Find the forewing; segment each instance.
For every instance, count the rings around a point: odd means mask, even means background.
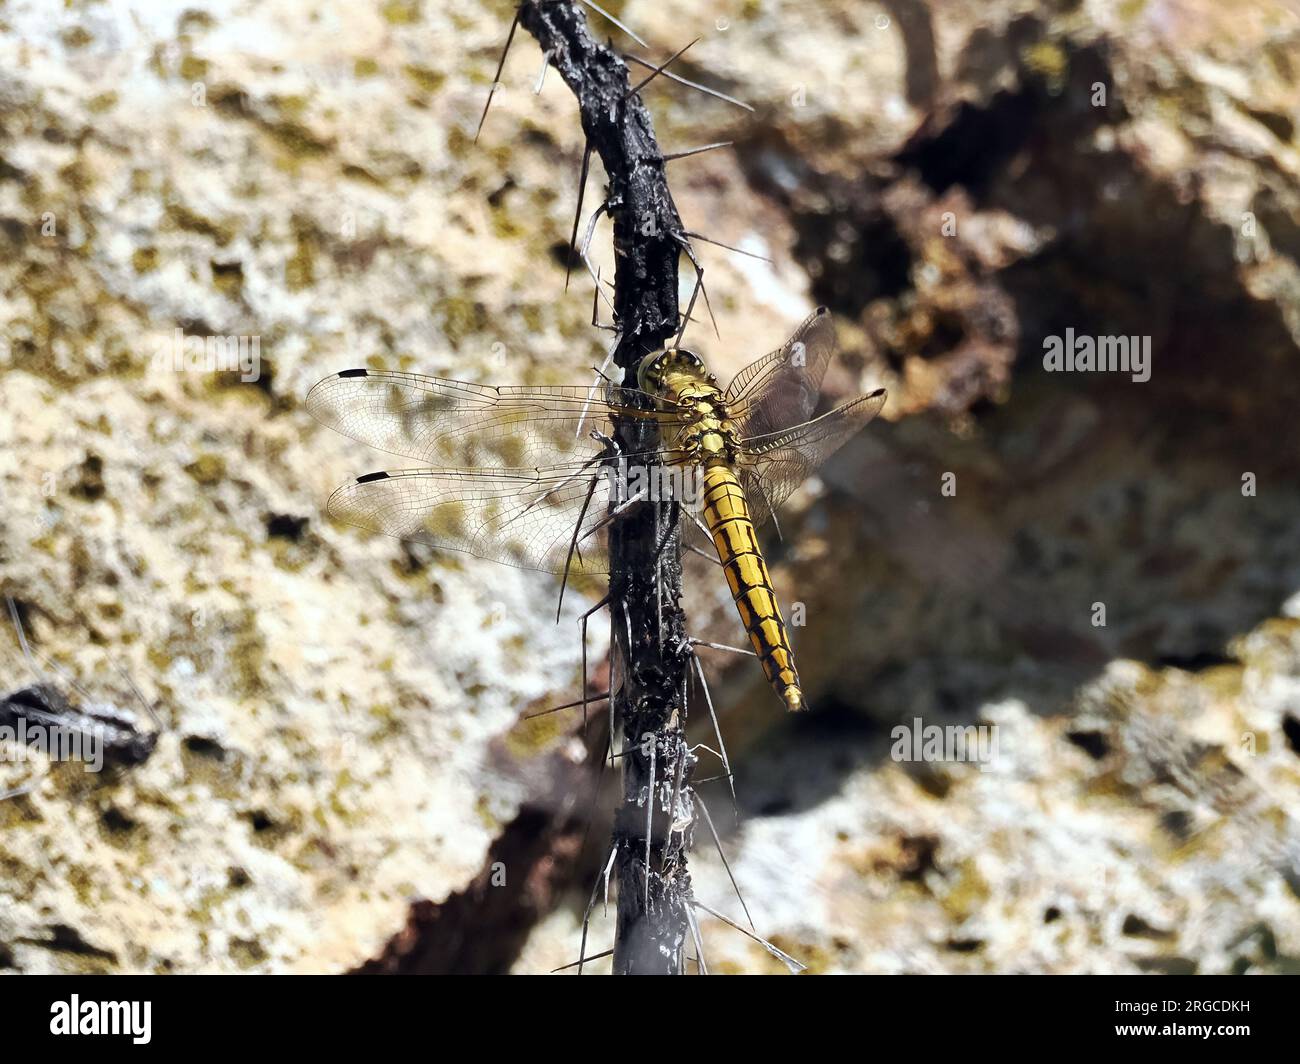
[[[740,424],[742,436],[756,437],[769,434],[807,422],[816,408],[824,375],[835,350],[835,335],[832,315],[826,307],[820,307],[805,320],[783,346],[746,367],[733,380],[726,391],[726,399],[733,418]]]
[[[610,483],[601,464],[591,461],[546,469],[475,471],[447,469],[418,469],[368,474],[338,489],[329,500],[329,513],[339,520],[388,535],[519,567],[562,573],[573,547],[571,572],[606,573],[604,522],[608,512]]]
[[[557,465],[592,452],[592,431],[612,436],[611,418],[619,414],[674,422],[679,416],[674,409],[633,389],[599,386],[523,386],[495,387],[409,373],[353,369],[334,374],[315,385],[306,398],[307,409],[322,423],[354,439],[387,452],[437,466],[476,469],[528,469]],[[656,410],[642,409],[652,402]]]
[[[770,518],[774,510],[835,451],[879,413],[886,400],[886,392],[881,389],[850,401],[816,418],[791,428],[742,440],[738,468],[754,522],[759,526]]]

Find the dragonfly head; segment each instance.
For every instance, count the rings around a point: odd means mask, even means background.
[[[693,352],[677,348],[669,348],[663,351],[645,356],[638,367],[638,386],[644,391],[660,395],[665,389],[665,379],[670,374],[684,375],[693,378],[700,378],[708,376],[703,360]]]

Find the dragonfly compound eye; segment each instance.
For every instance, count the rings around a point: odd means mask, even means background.
[[[661,352],[648,354],[642,360],[638,368],[638,385],[641,390],[651,392],[658,392],[662,386],[663,374],[667,364],[675,353],[672,349]]]
[[[690,376],[708,376],[703,360],[693,352],[684,349],[670,348],[661,352],[648,355],[643,359],[638,369],[638,385],[643,390],[655,392],[663,389],[665,375],[675,373]]]

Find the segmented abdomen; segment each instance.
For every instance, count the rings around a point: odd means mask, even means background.
[[[785,627],[772,587],[769,573],[759,547],[742,488],[732,470],[724,464],[714,464],[705,469],[703,517],[716,546],[734,600],[751,643],[773,688],[791,710],[804,709],[801,689]]]

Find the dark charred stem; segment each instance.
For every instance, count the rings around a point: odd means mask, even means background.
[[[611,560],[610,601],[614,631],[627,633],[611,647],[611,708],[623,731],[623,802],[615,821],[618,908],[613,969],[618,974],[681,973],[690,926],[691,885],[686,863],[694,822],[693,793],[688,783],[675,789],[673,780],[689,780],[694,758],[684,741],[686,680],[690,657],[681,607],[681,547],[679,531],[661,545],[654,531],[671,523],[670,503],[635,506],[614,520],[609,535]],[[614,290],[615,321],[621,335],[613,360],[623,370],[623,383],[635,386],[637,365],[646,353],[660,349],[678,330],[678,235],[684,229],[665,180],[665,160],[655,138],[651,119],[639,96],[631,92],[628,68],[618,53],[594,39],[576,2],[524,2],[519,23],[537,40],[576,97],[588,146],[601,160],[608,179],[607,210],[613,220],[617,267]],[[658,428],[650,418],[626,419],[616,426],[616,441],[623,454],[644,452],[659,445]]]

